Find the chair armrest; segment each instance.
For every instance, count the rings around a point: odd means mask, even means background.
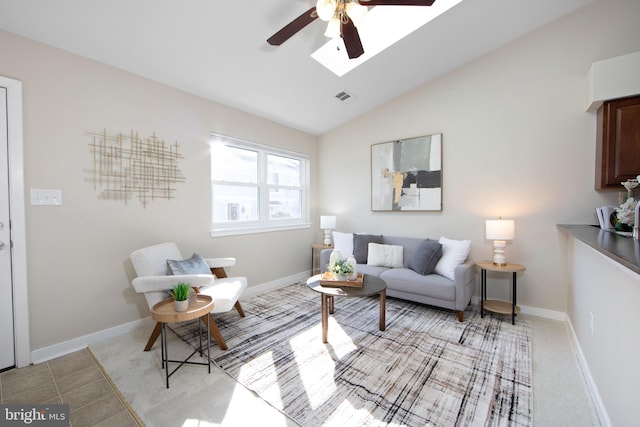
[[[228,258],[206,258],[205,260],[211,269],[212,268],[219,268],[230,267],[236,264],[236,258],[230,257],[226,257]]]
[[[214,276],[210,274],[199,274],[197,275],[178,275],[156,276],[144,276],[133,279],[132,285],[137,293],[156,292],[169,290],[179,283],[187,283],[192,287],[196,287],[207,286],[214,282]]]

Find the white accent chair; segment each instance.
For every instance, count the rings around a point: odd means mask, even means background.
[[[138,277],[132,281],[133,288],[139,293],[143,293],[150,309],[158,302],[168,298],[168,292],[177,284],[181,282],[189,283],[197,292],[213,297],[214,307],[210,314],[210,332],[222,350],[226,350],[228,348],[216,324],[213,313],[220,313],[229,311],[235,307],[241,317],[245,316],[242,308],[238,299],[247,286],[246,277],[228,277],[224,269],[235,264],[235,258],[205,258],[212,274],[200,274],[172,275],[166,260],[184,260],[176,244],[172,242],[166,242],[137,250],[131,253],[130,258]],[[157,322],[144,350],[149,352],[160,333],[161,325]]]

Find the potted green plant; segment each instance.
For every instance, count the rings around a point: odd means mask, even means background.
[[[173,292],[175,303],[175,307],[176,311],[181,312],[188,310],[189,300],[190,285],[186,283],[179,283],[173,287]]]
[[[353,266],[348,263],[344,260],[338,260],[329,266],[329,271],[333,273],[337,276],[337,280],[343,281],[347,279],[347,276],[351,277],[354,272],[355,272]]]

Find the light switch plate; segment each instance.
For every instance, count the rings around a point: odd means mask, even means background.
[[[55,189],[31,189],[31,205],[62,205],[62,191]]]

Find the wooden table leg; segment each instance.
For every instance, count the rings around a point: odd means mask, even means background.
[[[327,296],[328,300],[328,304],[329,314],[334,314],[334,296]]]
[[[328,327],[328,301],[329,297],[324,294],[321,294],[321,305],[322,335],[322,339],[323,343],[327,343]]]
[[[379,330],[381,331],[385,331],[386,327],[386,290],[383,290],[380,294],[380,309]]]

